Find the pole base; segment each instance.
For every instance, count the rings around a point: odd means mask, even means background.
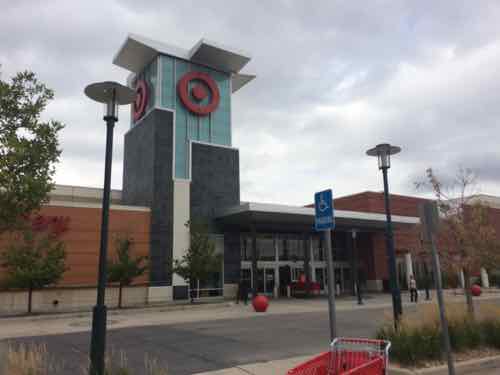
[[[104,375],[105,365],[105,352],[106,330],[107,308],[105,305],[100,306],[96,305],[93,310],[92,331],[90,353],[90,367],[89,371],[90,375]]]

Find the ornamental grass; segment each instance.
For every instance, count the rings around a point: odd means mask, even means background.
[[[416,312],[408,313],[401,321],[398,332],[394,330],[392,323],[382,326],[377,333],[377,338],[388,340],[392,343],[390,354],[391,359],[403,365],[418,367],[430,362],[443,360],[444,356],[442,345],[441,326],[438,308],[435,304],[419,305]],[[446,309],[452,350],[457,353],[486,348],[500,349],[500,306],[489,304],[482,304],[478,307],[475,317],[470,316],[467,312],[466,307],[462,304],[447,304]]]
[[[63,361],[58,361],[55,356],[49,353],[45,344],[12,344],[7,347],[4,354],[0,352],[0,375],[61,375],[69,373],[65,369],[65,365]],[[134,372],[129,368],[127,358],[124,352],[115,352],[113,351],[106,356],[106,364],[105,375],[168,375],[167,369],[159,364],[157,360],[146,355],[144,362],[144,369],[139,372]],[[88,375],[88,364],[82,364],[82,375]]]

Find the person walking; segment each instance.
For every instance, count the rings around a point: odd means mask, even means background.
[[[248,286],[246,280],[242,279],[241,278],[238,284],[238,289],[236,297],[236,303],[239,304],[239,301],[242,300],[246,306],[248,303]]]
[[[241,297],[245,305],[249,304],[248,303],[248,298],[249,286],[247,280],[242,280],[241,287]]]
[[[239,304],[240,298],[241,300],[242,292],[242,280],[241,277],[238,283],[236,295],[236,304]]]
[[[413,275],[410,275],[410,280],[409,284],[410,290],[410,294],[411,302],[413,302],[417,303],[418,301],[418,292],[417,288],[416,281]]]

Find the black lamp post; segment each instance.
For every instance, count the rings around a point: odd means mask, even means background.
[[[99,82],[87,86],[84,91],[89,98],[95,101],[105,104],[105,109],[104,120],[107,126],[106,145],[105,164],[104,185],[102,207],[101,238],[100,244],[97,298],[97,303],[93,310],[92,331],[90,353],[90,375],[104,375],[105,344],[106,332],[106,322],[107,310],[105,304],[106,270],[107,256],[108,230],[110,195],[111,170],[113,139],[113,131],[114,125],[118,120],[118,105],[123,105],[132,103],[135,99],[135,93],[132,89],[114,82]]]
[[[396,259],[395,254],[392,223],[390,208],[389,190],[387,172],[390,167],[390,156],[400,152],[401,148],[397,146],[393,146],[386,143],[384,144],[380,144],[366,152],[367,156],[377,156],[379,169],[382,170],[384,183],[384,191],[386,218],[387,218],[386,227],[386,243],[388,259],[390,285],[392,296],[394,320],[395,327],[397,328],[402,310],[401,293],[397,281]]]

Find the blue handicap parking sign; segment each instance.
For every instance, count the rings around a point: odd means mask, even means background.
[[[331,189],[315,193],[315,227],[316,231],[321,231],[330,230],[335,227],[334,216],[332,193]]]

